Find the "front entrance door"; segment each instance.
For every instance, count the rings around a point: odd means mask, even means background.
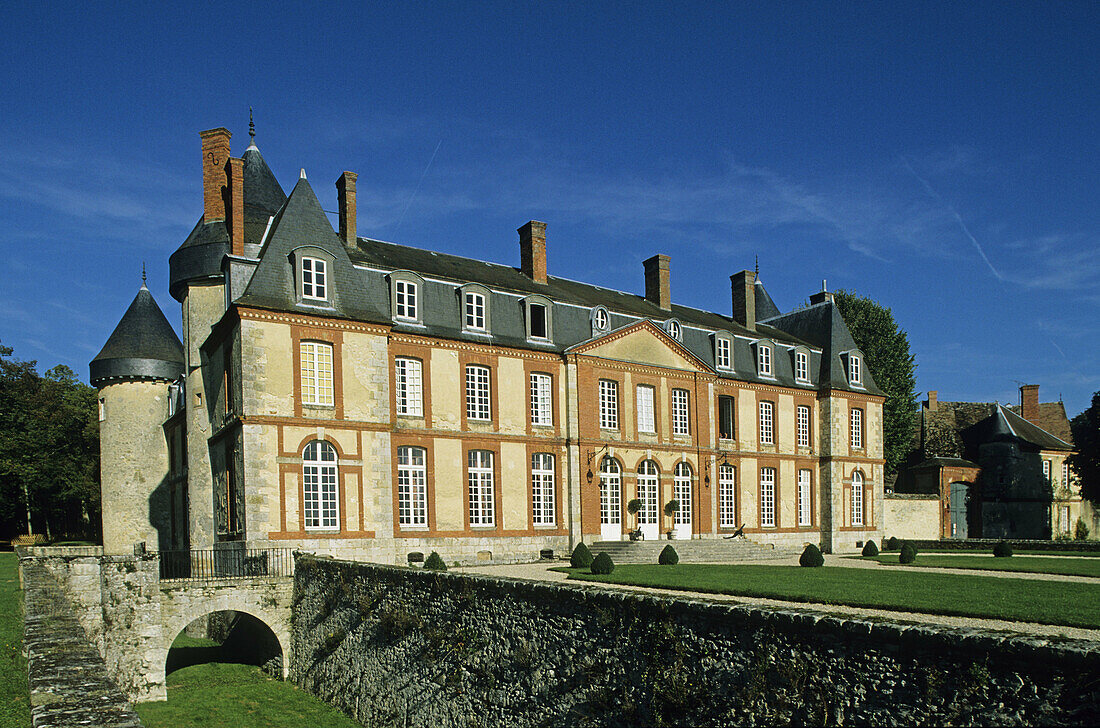
[[[659,536],[658,507],[658,470],[656,465],[652,460],[647,460],[639,467],[638,476],[638,498],[641,502],[641,509],[638,514],[638,524],[643,536],[647,540],[656,540]]]
[[[968,535],[967,522],[967,483],[952,483],[950,487],[949,502],[950,538],[966,539]]]
[[[617,541],[622,539],[621,472],[617,461],[609,457],[605,457],[600,467],[600,503],[601,539],[607,541]]]
[[[679,508],[673,518],[674,525],[673,532],[673,538],[686,540],[692,537],[692,503],[691,480],[692,473],[691,468],[687,463],[682,462],[677,464],[674,474],[674,497],[679,503]]]

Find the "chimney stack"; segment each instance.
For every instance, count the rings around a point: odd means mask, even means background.
[[[657,304],[662,310],[671,310],[670,277],[670,259],[668,255],[657,254],[643,262],[645,277],[645,298],[651,302]]]
[[[244,256],[244,206],[243,183],[243,159],[230,157],[226,162],[225,171],[228,183],[226,198],[227,228],[230,240],[230,248],[232,255]]]
[[[1021,416],[1025,419],[1036,424],[1039,417],[1039,398],[1038,394],[1040,385],[1024,385],[1020,387],[1021,403]]]
[[[226,163],[230,153],[230,143],[231,133],[223,127],[200,132],[202,149],[204,204],[204,222],[208,223],[226,218],[225,198],[222,191],[226,186]]]
[[[820,292],[815,293],[810,295],[810,304],[813,305],[819,304],[827,301],[831,303],[834,299],[833,293],[827,291],[827,285],[826,280],[823,279],[822,284],[822,288]]]
[[[357,210],[356,187],[357,174],[349,171],[344,171],[340,178],[335,182],[338,191],[339,227],[339,235],[347,247],[352,248],[357,247]]]
[[[930,411],[936,411],[938,406],[938,391],[927,391],[926,409]]]
[[[755,289],[756,272],[744,270],[731,276],[733,320],[751,331],[756,331]]]
[[[546,223],[538,221],[531,220],[519,228],[521,260],[521,271],[536,283],[545,284],[547,280],[546,247]]]

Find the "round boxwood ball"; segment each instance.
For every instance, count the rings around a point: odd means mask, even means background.
[[[574,549],[570,557],[570,563],[573,568],[586,568],[591,566],[593,561],[593,556],[591,552],[585,544],[581,542]]]
[[[807,545],[799,559],[800,566],[807,567],[821,567],[824,563],[824,558],[819,548],[812,543]]]
[[[893,550],[897,550],[900,548],[900,544],[899,540],[895,537],[890,537],[885,544],[885,549],[893,551]]]
[[[595,556],[591,564],[591,573],[599,575],[607,575],[612,573],[614,569],[614,564],[611,558],[607,553],[601,552]]]
[[[659,555],[658,563],[662,565],[674,565],[678,563],[679,559],[678,554],[672,545],[670,544],[665,546]]]
[[[904,564],[913,563],[916,557],[916,548],[911,544],[907,542],[902,544],[899,556],[899,563]]]
[[[1003,540],[994,545],[993,552],[993,556],[1003,558],[1012,556],[1013,552],[1010,544]]]
[[[444,561],[437,552],[433,551],[426,559],[423,565],[424,569],[440,571],[447,571],[448,567]]]
[[[870,540],[864,545],[861,554],[866,557],[874,557],[879,555],[879,550],[874,540]]]

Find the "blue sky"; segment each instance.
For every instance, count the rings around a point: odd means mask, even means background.
[[[345,168],[359,173],[359,234],[518,266],[517,226],[531,218],[547,221],[549,273],[639,293],[643,290],[642,260],[659,251],[671,256],[673,298],[679,303],[729,313],[729,274],[755,265],[780,308],[793,309],[822,285],[853,290],[888,305],[911,340],[920,392],[937,389],[942,400],[1018,402],[1019,383],[1039,383],[1042,401],[1063,397],[1070,417],[1085,408],[1100,384],[1100,227],[1096,202],[1100,181],[1100,3],[364,3],[199,6],[6,3],[0,11],[0,99],[0,341],[44,369],[63,362],[82,376],[135,294],[144,260],[152,292],[178,329],[179,305],[167,294],[168,258],[202,213],[198,130],[229,127],[236,157],[247,147],[248,106],[255,107],[258,146],[287,191],[304,167],[326,210],[336,209],[334,181]]]

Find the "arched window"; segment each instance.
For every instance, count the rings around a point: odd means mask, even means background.
[[[601,505],[601,524],[621,524],[621,469],[617,461],[609,456],[605,456],[601,462],[600,469]]]
[[[863,502],[864,490],[864,482],[862,473],[858,470],[853,472],[852,477],[851,486],[852,526],[860,526],[864,525],[864,506]]]
[[[418,447],[399,447],[397,451],[398,471],[398,503],[399,525],[403,527],[427,527],[426,475],[425,458],[425,449]]]
[[[338,463],[335,448],[327,442],[314,439],[305,448],[303,454],[303,510],[306,529],[338,529]]]
[[[659,471],[656,463],[652,460],[644,460],[638,468],[637,485],[638,498],[641,502],[641,509],[638,514],[639,520],[639,525],[649,525],[658,523],[658,509]]]
[[[676,465],[674,472],[674,497],[679,503],[679,508],[674,518],[674,525],[690,525],[692,521],[691,484],[692,476],[692,468],[687,462],[681,462]]]

